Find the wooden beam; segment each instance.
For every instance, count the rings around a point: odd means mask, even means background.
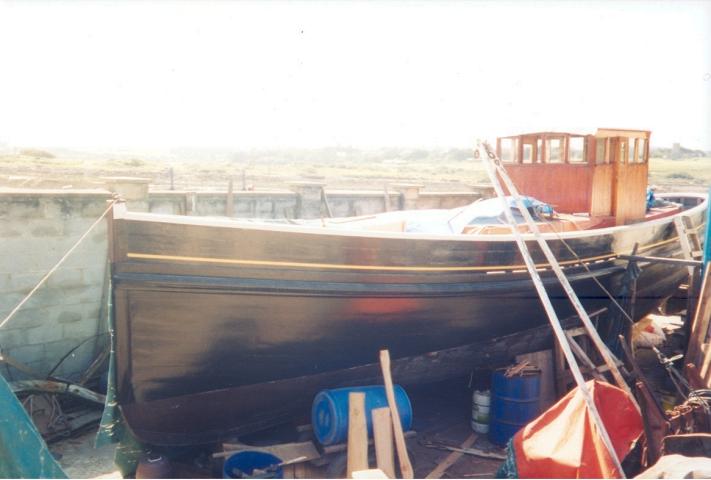
[[[233,196],[234,184],[233,179],[234,178],[230,177],[228,183],[228,188],[226,196],[225,216],[230,217],[234,216],[234,194]]]
[[[618,258],[625,260],[630,260],[648,262],[652,263],[675,264],[680,266],[684,266],[697,267],[702,266],[702,262],[699,260],[693,260],[673,258],[657,257],[652,256],[630,255],[619,255]]]
[[[446,471],[458,461],[465,454],[461,452],[452,452],[429,473],[425,478],[428,479],[438,479],[442,477]],[[472,433],[461,445],[460,449],[466,449],[472,446],[478,438],[476,434]]]
[[[353,472],[368,469],[368,436],[366,420],[365,403],[365,393],[361,392],[351,392],[349,395],[349,403],[347,465],[347,478],[353,478]]]
[[[414,472],[408,454],[399,413],[395,399],[390,367],[390,358],[388,350],[380,350],[380,360],[384,381],[386,394],[391,413],[395,442],[400,468],[401,474],[404,479],[410,479],[414,478]]]
[[[691,326],[691,334],[686,355],[686,362],[698,365],[699,357],[701,350],[701,346],[704,342],[708,332],[709,322],[708,316],[704,317],[703,313],[704,307],[704,292],[709,290],[711,281],[711,268],[705,268],[705,269],[698,301]]]
[[[386,407],[371,410],[374,441],[377,467],[385,473],[388,478],[395,478],[394,456],[393,443],[393,430],[390,409]]]

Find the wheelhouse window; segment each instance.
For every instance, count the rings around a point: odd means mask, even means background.
[[[637,138],[637,149],[638,159],[639,163],[646,163],[648,160],[647,143],[645,138]]]
[[[562,139],[558,138],[551,138],[546,141],[546,163],[563,163]]]
[[[640,163],[639,160],[637,146],[638,143],[636,138],[629,138],[628,142],[629,150],[629,162],[632,163]]]
[[[515,143],[514,139],[508,138],[504,138],[500,140],[500,151],[501,149],[500,157],[503,162],[508,163],[515,163]]]
[[[585,152],[585,141],[584,137],[576,136],[570,136],[568,143],[568,159],[569,163],[574,164],[578,164],[587,163]]]
[[[522,163],[529,164],[530,164],[534,163],[533,152],[533,144],[531,143],[523,143],[522,154]]]

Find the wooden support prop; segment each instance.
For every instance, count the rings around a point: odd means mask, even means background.
[[[361,392],[351,392],[349,395],[349,412],[348,435],[347,464],[347,478],[353,478],[353,472],[358,471],[369,469],[368,460],[368,436],[366,420],[365,403],[365,393]]]
[[[384,407],[371,410],[376,459],[378,468],[386,474],[388,478],[395,478],[394,456],[393,443],[393,431],[391,415],[389,407]]]
[[[404,479],[410,479],[414,478],[414,472],[408,454],[399,413],[396,404],[390,367],[390,356],[388,350],[380,350],[380,362],[383,375],[386,394],[391,413],[395,442],[400,468],[401,474]]]
[[[625,475],[620,461],[594,401],[589,391],[560,322],[533,260],[508,204],[499,177],[503,178],[509,192],[514,199],[529,228],[545,255],[548,262],[588,331],[589,335],[605,360],[616,379],[637,405],[633,396],[614,363],[609,357],[609,352],[595,329],[552,252],[542,237],[538,228],[521,199],[517,191],[500,162],[487,146],[479,142],[474,156],[482,159],[495,191],[502,203],[503,210],[516,242],[560,346],[570,367],[571,371],[589,410],[601,438],[620,476]]]
[[[429,479],[438,479],[442,477],[446,471],[458,461],[465,454],[458,451],[451,453],[433,470],[424,478]],[[461,449],[468,449],[473,445],[478,437],[473,432],[461,445]]]
[[[321,200],[325,208],[328,218],[332,218],[333,216],[332,210],[327,197],[324,187],[321,187]]]
[[[698,260],[692,260],[672,258],[657,257],[653,256],[629,255],[623,254],[618,256],[619,259],[626,260],[631,260],[641,262],[645,262],[667,264],[677,265],[682,266],[697,267],[702,265],[702,261]]]
[[[322,446],[321,449],[324,455],[339,453],[347,450],[347,444],[343,443],[339,444],[326,446]],[[412,438],[416,436],[416,432],[411,429],[410,431],[404,432],[404,436],[407,440],[407,438]],[[374,445],[373,439],[368,439],[368,445],[370,446]]]
[[[705,383],[700,375],[696,366],[692,363],[686,363],[685,375],[687,380],[691,388],[695,390],[698,390],[707,388]]]
[[[234,185],[233,178],[230,177],[228,183],[228,188],[226,196],[225,212],[225,216],[230,217],[234,216],[234,194],[233,196],[234,189]]]
[[[304,461],[308,461],[315,460],[321,457],[321,456],[312,441],[303,442],[279,444],[264,446],[259,446],[237,443],[223,443],[222,447],[224,451],[212,454],[213,458],[223,458],[242,451],[261,451],[273,454],[279,458],[285,459],[300,458]]]
[[[103,405],[106,399],[105,395],[92,391],[82,386],[68,382],[63,381],[45,380],[22,380],[9,383],[10,387],[14,393],[27,392],[39,392],[57,394],[69,394]]]
[[[395,478],[393,477],[389,477],[385,472],[378,468],[379,469],[370,469],[353,472],[353,477],[351,478],[358,479],[380,479]]]
[[[693,319],[688,347],[687,346],[686,362],[696,364],[700,374],[703,378],[709,366],[700,365],[701,357],[701,346],[705,343],[708,333],[711,314],[711,268],[707,265],[704,269],[704,274],[698,301]]]

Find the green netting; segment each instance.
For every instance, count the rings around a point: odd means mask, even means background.
[[[44,441],[24,408],[9,386],[4,378],[0,375],[0,478],[67,478],[65,473],[49,451]]]
[[[495,478],[500,479],[519,479],[518,472],[516,463],[515,452],[513,445],[513,439],[508,441],[506,448],[506,452],[507,458],[501,465],[495,474]]]
[[[107,309],[106,307],[108,328],[111,343],[110,350],[106,400],[104,410],[95,443],[97,447],[112,443],[118,443],[114,458],[114,462],[124,477],[128,476],[133,474],[140,458],[146,449],[139,441],[135,439],[123,422],[116,398],[116,376],[115,353],[116,341],[113,311],[112,286],[110,282]]]

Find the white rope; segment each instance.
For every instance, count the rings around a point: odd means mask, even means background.
[[[97,225],[101,222],[111,209],[117,200],[113,200],[102,214],[88,229],[74,244],[64,255],[41,279],[36,285],[12,310],[4,319],[0,324],[0,329],[2,329],[17,312],[62,264]]]

